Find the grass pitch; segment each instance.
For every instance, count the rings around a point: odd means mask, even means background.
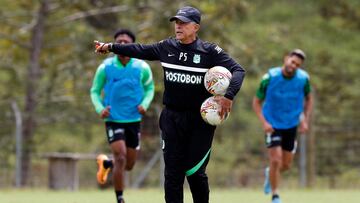
[[[6,189],[4,190],[0,190],[0,202],[3,203],[116,203],[115,198],[115,193],[111,190],[82,190],[74,192],[60,191],[38,190],[39,189],[31,190],[27,189],[23,190],[18,190]],[[281,193],[282,202],[287,203],[358,203],[360,200],[360,195],[359,191],[353,190],[317,190],[282,190]],[[210,202],[213,203],[249,203],[270,203],[270,196],[265,196],[259,188],[259,190],[241,189],[212,189],[210,195]],[[160,189],[142,189],[138,190],[130,189],[125,191],[125,199],[127,203],[160,203],[165,202],[163,197],[165,193]],[[186,188],[185,191],[184,203],[192,203],[191,195]]]

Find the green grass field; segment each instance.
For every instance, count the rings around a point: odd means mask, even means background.
[[[14,190],[7,189],[3,190],[0,190],[0,202],[3,203],[115,203],[115,196],[112,190],[81,190],[77,192],[58,191],[38,190]],[[360,202],[360,192],[355,190],[320,190],[284,190],[281,192],[282,202],[285,203],[356,203]],[[210,199],[210,203],[270,203],[270,197],[263,194],[261,190],[237,189],[212,189]],[[125,194],[126,200],[127,203],[160,203],[164,202],[163,195],[163,191],[159,189],[143,189],[139,190],[127,190]],[[192,203],[190,193],[186,190],[184,203]]]

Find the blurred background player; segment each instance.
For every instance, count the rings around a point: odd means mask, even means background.
[[[263,77],[255,97],[253,99],[253,108],[262,124],[265,135],[266,142],[270,164],[265,170],[265,176],[264,191],[266,195],[272,192],[272,203],[280,203],[278,188],[280,180],[280,174],[290,168],[296,149],[296,139],[297,129],[302,134],[307,132],[309,128],[309,120],[312,109],[313,103],[311,92],[311,88],[308,75],[301,67],[306,57],[305,53],[299,49],[295,49],[285,56],[282,67],[271,68]]]
[[[121,55],[115,55],[115,56],[105,59],[97,69],[91,89],[91,99],[96,111],[105,122],[107,138],[113,155],[113,160],[108,159],[107,155],[101,154],[97,158],[98,167],[97,178],[100,185],[106,182],[108,174],[111,168],[113,169],[113,182],[118,203],[123,203],[124,177],[125,170],[131,170],[135,164],[137,153],[140,148],[139,142],[140,138],[140,123],[154,96],[154,85],[150,66],[145,62],[141,60]],[[131,31],[124,29],[119,29],[114,36],[115,42],[121,44],[135,43],[135,36]]]

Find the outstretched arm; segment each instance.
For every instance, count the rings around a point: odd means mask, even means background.
[[[160,43],[157,43],[149,45],[144,45],[135,43],[129,44],[111,43],[107,43],[96,41],[94,41],[95,45],[95,52],[103,54],[106,54],[110,52],[121,55],[140,59],[149,60],[159,60],[160,53],[159,49],[160,47]]]

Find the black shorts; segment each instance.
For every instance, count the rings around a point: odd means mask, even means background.
[[[281,146],[283,150],[295,153],[296,149],[296,143],[297,127],[292,127],[294,128],[286,129],[274,129],[274,132],[270,135],[265,135],[265,141],[267,148],[273,148],[271,147]]]
[[[140,122],[126,123],[106,122],[105,123],[107,137],[109,144],[110,144],[118,140],[124,140],[126,144],[126,146],[130,148],[139,149],[140,147],[140,139],[141,135],[140,130]]]

